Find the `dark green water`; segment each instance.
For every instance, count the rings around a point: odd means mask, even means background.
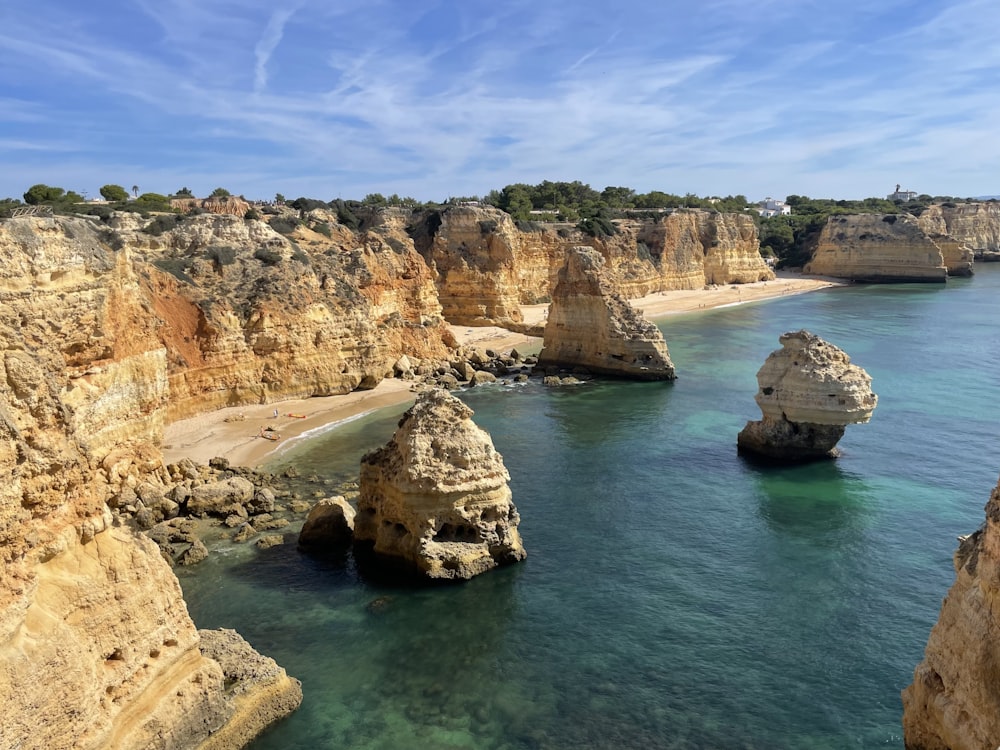
[[[349,559],[339,563],[305,558],[290,545],[259,553],[251,548],[216,556],[181,578],[193,617],[200,627],[233,627],[304,682],[302,710],[254,743],[254,750],[285,748],[419,749],[760,748],[902,748],[899,692],[909,681],[949,584],[955,536],[977,528],[999,468],[1000,268],[984,266],[975,278],[936,286],[851,287],[666,319],[661,323],[680,379],[674,384],[593,383],[574,389],[547,390],[538,385],[475,389],[464,396],[506,460],[529,559],[457,586],[407,590],[362,579]],[[736,456],[735,436],[747,419],[757,418],[755,374],[781,332],[805,327],[843,348],[870,373],[880,401],[871,424],[848,427],[838,461],[795,468],[760,468]],[[355,475],[361,453],[388,440],[401,409],[348,423],[278,459],[339,480]]]

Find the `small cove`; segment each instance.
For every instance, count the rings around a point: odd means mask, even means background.
[[[506,460],[529,560],[460,585],[411,589],[360,577],[351,560],[310,560],[288,545],[261,552],[243,547],[178,573],[198,627],[232,627],[304,682],[302,709],[254,743],[255,750],[278,748],[789,748],[902,747],[899,691],[908,683],[950,583],[955,536],[975,529],[998,472],[1000,332],[996,327],[1000,268],[985,265],[973,279],[954,279],[944,286],[853,286],[660,320],[680,379],[672,384],[598,381],[574,388],[545,389],[536,380],[524,386],[478,388],[462,394]],[[758,467],[736,456],[735,436],[747,419],[757,418],[755,373],[783,331],[806,328],[839,346],[871,374],[880,402],[871,424],[848,427],[839,461],[792,468]],[[359,456],[388,439],[402,410],[377,411],[304,442],[276,458],[272,469],[288,465],[339,482],[356,476]]]

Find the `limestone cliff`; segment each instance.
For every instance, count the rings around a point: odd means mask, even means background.
[[[570,251],[558,278],[544,332],[544,345],[538,359],[538,368],[583,368],[592,373],[644,380],[672,380],[675,376],[664,339],[658,328],[648,321],[614,290],[613,274],[606,269],[604,259],[597,251],[587,247],[577,247]]]
[[[954,556],[955,580],[943,603],[938,620],[930,633],[923,660],[915,669],[913,683],[902,692],[904,741],[907,750],[992,750],[1000,744],[1000,642],[996,623],[1000,622],[1000,488],[999,484],[993,491],[985,509],[987,518],[980,529],[962,539]]]
[[[948,273],[940,247],[920,228],[916,219],[908,215],[857,214],[831,216],[822,230],[812,260],[803,268],[806,273],[838,277],[867,282],[945,282]]]
[[[760,256],[757,229],[751,217],[740,214],[725,214],[701,210],[686,209],[673,212],[654,222],[642,223],[637,232],[638,241],[645,244],[659,271],[660,288],[649,291],[662,291],[674,289],[700,289],[709,284],[747,283],[774,279],[774,274]]]
[[[411,246],[394,243],[375,230],[358,234],[336,224],[328,236],[301,226],[289,240],[263,222],[228,216],[203,215],[186,219],[158,235],[147,234],[141,226],[116,225],[115,242],[142,250],[145,262],[139,271],[158,325],[157,335],[166,347],[171,397],[168,416],[171,420],[220,406],[343,393],[376,385],[400,355],[446,356],[446,335],[430,272]]]
[[[847,424],[869,422],[878,399],[871,389],[871,378],[863,369],[854,364],[843,350],[804,330],[782,334],[779,338],[782,348],[771,353],[757,374],[759,390],[755,398],[763,416],[762,420],[748,422],[738,437],[738,448],[774,459],[799,461],[834,456],[836,444],[843,435]]]
[[[500,324],[516,327],[521,321],[519,305],[548,301],[569,249],[585,245],[600,251],[614,277],[617,292],[628,299],[670,289],[699,289],[708,284],[744,283],[774,278],[760,254],[756,227],[749,216],[696,210],[678,210],[655,220],[624,220],[617,223],[617,234],[593,238],[570,224],[527,226],[521,231],[508,214],[490,207],[459,206],[423,215],[410,230],[416,247],[433,271],[444,312],[447,320],[462,325]]]
[[[488,434],[473,423],[471,408],[441,389],[421,393],[413,407],[404,414],[392,439],[383,447],[365,456],[361,463],[360,490],[354,533],[356,542],[372,547],[375,555],[407,565],[432,579],[467,579],[501,565],[523,560],[525,553],[517,527],[520,520],[508,485],[509,475]]]
[[[114,249],[115,233],[82,220],[24,218],[0,222],[0,348],[5,376],[0,382],[0,650],[0,695],[4,704],[3,748],[101,748],[196,747],[218,731],[237,731],[244,721],[227,692],[225,670],[199,650],[200,640],[181,597],[180,587],[154,543],[113,524],[106,500],[122,482],[163,472],[157,448],[168,392],[165,351],[156,334],[157,323],[126,248]],[[267,688],[281,694],[286,708],[295,707],[297,684],[279,670]]]
[[[919,216],[918,221],[921,228],[931,236],[942,235],[947,236],[960,246],[968,249],[978,258],[988,254],[1000,253],[1000,204],[993,202],[949,204],[938,204],[930,206]]]

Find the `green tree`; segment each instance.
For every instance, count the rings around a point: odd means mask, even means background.
[[[602,192],[601,197],[602,201],[612,208],[617,209],[631,208],[634,204],[635,192],[631,188],[607,186]]]
[[[111,202],[122,202],[128,200],[128,193],[123,186],[112,184],[108,184],[101,187],[99,192],[104,199]]]
[[[179,198],[193,198],[194,196],[192,192],[187,186],[183,187],[175,193],[175,196]]]
[[[170,211],[169,199],[164,195],[148,192],[140,195],[136,197],[135,202],[136,206],[142,209],[156,211]]]
[[[58,201],[63,198],[65,192],[62,188],[49,186],[44,184],[36,184],[29,188],[23,195],[25,203],[32,205],[38,205],[44,203],[52,203]]]
[[[229,191],[221,187],[217,187],[210,193],[209,198],[221,198],[228,197],[232,194]]]
[[[274,198],[276,204],[283,204],[287,201],[286,200],[284,195],[280,193],[276,193],[275,198],[275,200]]]
[[[375,206],[384,206],[388,203],[386,199],[381,193],[372,193],[366,195],[364,199],[360,202],[364,205]]]

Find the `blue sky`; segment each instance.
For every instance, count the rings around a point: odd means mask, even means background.
[[[267,0],[46,0],[0,3],[0,196],[18,196],[38,181],[94,195],[106,182],[167,194],[185,186],[202,196],[218,185],[250,197],[361,198],[372,191],[433,200],[484,193],[511,183],[578,179],[599,190],[611,184],[683,194],[857,198],[890,193],[896,183],[919,192],[965,196],[1000,193],[1000,4],[994,0],[687,0],[492,0]]]

